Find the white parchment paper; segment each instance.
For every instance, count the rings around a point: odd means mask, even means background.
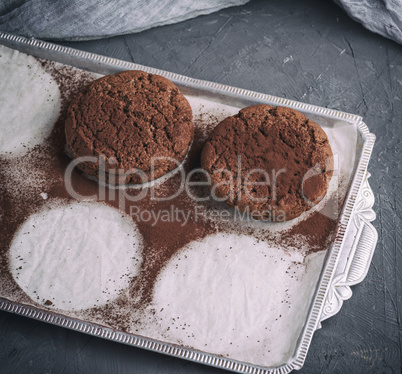
[[[341,198],[346,192],[355,163],[357,131],[350,123],[317,117],[315,121],[321,125],[327,134],[335,157],[335,168],[328,195],[314,208],[293,221],[277,224],[250,223],[253,235],[235,234],[234,226],[215,234],[190,243],[174,255],[159,275],[151,303],[139,316],[136,310],[125,309],[127,320],[132,322],[129,332],[258,365],[273,366],[284,363],[292,356],[300,333],[304,325],[325,257],[325,250],[305,256],[307,246],[302,240],[296,248],[285,248],[259,239],[258,233],[265,229],[280,234],[323,207],[328,198],[336,194]],[[92,321],[85,312],[88,307],[105,305],[127,289],[130,279],[138,273],[142,259],[141,234],[134,224],[116,210],[99,203],[85,203],[65,205],[47,200],[46,209],[28,218],[14,237],[10,250],[10,270],[15,280],[32,300],[50,300],[55,311],[77,318],[85,316],[86,321],[107,324],[100,314]],[[15,157],[43,141],[50,132],[60,107],[60,95],[56,84],[33,58],[0,46],[0,71],[2,88],[0,94],[0,153]],[[238,112],[239,107],[225,105],[209,99],[188,96],[198,126],[210,125],[212,117],[216,123],[228,116]],[[10,173],[10,187],[13,182],[23,184],[24,180]],[[12,299],[13,295],[1,295]]]

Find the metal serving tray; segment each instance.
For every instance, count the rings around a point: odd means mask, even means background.
[[[254,365],[146,338],[100,326],[96,324],[68,317],[39,308],[16,303],[0,297],[0,309],[107,339],[193,361],[242,373],[287,373],[294,369],[300,369],[304,362],[315,330],[321,327],[321,322],[337,313],[345,300],[353,295],[350,287],[362,281],[367,273],[377,241],[377,233],[371,223],[376,217],[372,207],[374,203],[374,196],[368,182],[369,175],[367,168],[375,140],[375,136],[371,134],[360,116],[242,89],[192,78],[136,64],[65,47],[34,39],[29,39],[0,32],[0,43],[6,46],[37,57],[51,60],[100,74],[110,74],[129,69],[138,69],[164,76],[174,82],[183,93],[214,99],[218,98],[220,103],[235,104],[241,107],[261,103],[285,106],[296,109],[314,117],[340,120],[355,126],[360,137],[361,147],[358,151],[356,165],[338,223],[335,235],[327,254],[304,327],[298,341],[293,355],[289,361],[281,366],[268,368]]]

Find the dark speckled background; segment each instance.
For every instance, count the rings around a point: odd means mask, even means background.
[[[278,2],[254,1],[242,7],[230,8],[214,14],[136,34],[95,41],[65,44],[73,47],[203,79],[262,92],[361,115],[377,139],[369,168],[372,175],[370,182],[376,197],[375,210],[378,216],[374,224],[379,234],[379,240],[367,278],[353,289],[353,298],[345,302],[339,314],[324,322],[321,330],[316,332],[302,373],[401,373],[402,257],[401,213],[402,197],[401,149],[402,121],[402,46],[368,31],[353,21],[338,7],[330,1],[309,0],[305,1],[286,0]],[[92,337],[0,311],[0,373],[223,373],[224,371]]]

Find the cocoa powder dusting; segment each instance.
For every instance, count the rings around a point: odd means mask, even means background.
[[[129,215],[138,226],[143,238],[143,262],[140,274],[132,279],[129,293],[124,295],[102,307],[94,308],[86,312],[87,317],[117,329],[128,330],[128,319],[124,311],[140,311],[151,301],[155,282],[161,270],[175,253],[188,243],[221,230],[232,231],[234,226],[197,216],[194,212],[200,207],[206,211],[215,207],[219,209],[228,209],[225,204],[208,201],[196,202],[184,190],[172,199],[165,201],[157,201],[151,197],[152,193],[159,198],[169,196],[179,189],[182,172],[178,171],[167,180],[147,188],[147,195],[139,201],[131,201],[130,197],[138,194],[142,190],[130,188],[123,190],[105,187],[105,203],[118,209],[124,206],[124,212]],[[71,160],[66,153],[65,146],[66,142],[64,128],[66,109],[74,96],[96,78],[93,74],[46,61],[41,61],[43,68],[53,76],[60,88],[62,100],[62,110],[51,134],[44,144],[38,146],[22,158],[13,161],[0,159],[0,208],[2,213],[0,217],[0,261],[1,271],[0,282],[3,292],[22,302],[32,303],[13,280],[8,269],[7,251],[14,235],[18,228],[30,214],[37,212],[47,203],[39,194],[46,193],[49,201],[56,199],[67,202],[73,200],[66,190],[64,179],[64,173]],[[263,237],[282,245],[297,246],[297,242],[301,236],[307,241],[311,251],[326,250],[336,225],[336,220],[319,213],[314,213],[279,236],[270,233],[269,222]],[[194,121],[194,140],[182,167],[185,175],[195,168],[199,168],[201,151],[207,137],[217,123],[215,119],[204,114],[202,118]],[[2,182],[8,177],[9,171],[18,163],[25,164],[28,175],[32,169],[46,174],[46,179],[37,185],[23,184],[15,184],[12,189],[5,187],[11,185]],[[99,187],[97,182],[88,178],[75,168],[72,174],[72,185],[79,194],[87,196],[99,194]],[[140,214],[148,209],[157,212],[189,212],[185,223],[179,213],[176,220],[165,221],[160,220],[156,225],[139,218]],[[206,196],[207,189],[190,189],[198,196]],[[248,227],[235,226],[242,233],[249,233]],[[123,195],[122,190],[125,196],[122,201],[116,198],[117,194]],[[45,305],[50,307],[52,303],[44,300]],[[38,306],[43,308],[43,303]]]
[[[67,143],[76,157],[92,155],[96,156],[100,153],[106,157],[105,169],[115,175],[116,168],[126,171],[138,168],[147,176],[147,180],[156,179],[173,170],[185,157],[194,134],[191,106],[175,85],[166,78],[141,71],[125,71],[113,75],[109,75],[98,79],[74,98],[67,111],[65,126]],[[82,162],[78,167],[87,174],[98,176],[99,165],[92,162]],[[118,179],[117,183],[141,183],[141,177],[135,173]],[[114,183],[109,178],[109,183]]]
[[[336,227],[336,221],[320,213],[315,213],[298,224],[283,234],[283,241],[297,246],[297,237],[303,236],[304,240],[308,243],[309,247],[308,253],[315,252],[326,249],[331,241]]]
[[[226,118],[216,126],[202,151],[201,164],[210,174],[217,196],[224,199],[228,205],[235,206],[241,211],[252,211],[255,218],[266,219],[279,222],[296,218],[312,207],[308,202],[318,203],[326,193],[333,171],[333,157],[327,136],[321,127],[294,109],[260,104],[243,108],[237,115]],[[233,178],[238,183],[227,183]],[[231,171],[222,173],[222,169]]]

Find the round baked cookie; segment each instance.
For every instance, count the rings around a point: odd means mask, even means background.
[[[289,108],[266,105],[257,105],[244,108],[236,115],[228,117],[216,126],[203,148],[201,156],[201,165],[210,174],[212,196],[258,219],[274,222],[286,221],[297,217],[318,203],[326,194],[333,169],[333,156],[327,136],[320,126],[305,117],[302,113]]]
[[[92,156],[85,160],[77,160],[77,166],[87,174],[98,177],[100,169],[105,171],[107,181],[112,184],[143,183],[160,177],[177,167],[184,160],[194,135],[191,106],[180,92],[177,86],[164,77],[140,71],[125,71],[117,74],[106,76],[94,81],[73,100],[68,109],[65,124],[66,141],[75,158],[83,156]]]

